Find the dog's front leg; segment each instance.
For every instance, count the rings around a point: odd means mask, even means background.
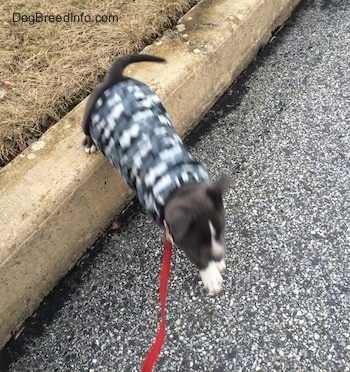
[[[208,265],[205,269],[200,270],[200,274],[204,287],[210,295],[214,295],[219,293],[222,289],[223,279],[221,273],[225,270],[226,266],[224,260],[216,262],[217,261],[210,261]]]

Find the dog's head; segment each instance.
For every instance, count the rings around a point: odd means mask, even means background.
[[[224,230],[225,224],[225,219],[222,198],[223,191],[230,185],[229,180],[225,177],[221,177],[217,182],[211,183],[194,183],[184,185],[174,192],[170,199],[166,204],[164,214],[166,226],[175,244],[184,251],[191,261],[196,265],[200,272],[204,285],[208,290],[212,294],[220,292],[222,283],[221,273],[225,268],[224,258],[225,250]]]

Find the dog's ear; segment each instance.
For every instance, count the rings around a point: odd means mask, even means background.
[[[219,208],[222,207],[222,194],[224,190],[230,187],[232,187],[232,180],[226,176],[225,175],[221,175],[219,179],[217,181],[207,187],[206,192],[210,199],[213,201],[215,208]]]
[[[192,222],[192,216],[188,213],[187,213],[185,209],[179,207],[174,209],[169,213],[165,217],[165,224],[170,233],[171,236],[175,242],[181,241],[190,227]]]

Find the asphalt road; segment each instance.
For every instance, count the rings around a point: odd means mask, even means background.
[[[156,371],[350,371],[350,139],[349,135],[350,121],[350,8],[347,0],[328,1],[310,0],[303,4],[252,65],[210,112],[188,142],[191,151],[199,158],[206,161],[214,178],[223,172],[233,177],[234,187],[225,194],[224,200],[227,212],[227,268],[224,289],[220,296],[210,297],[202,290],[198,273],[181,252],[175,250],[168,300],[167,338]],[[158,280],[162,249],[162,234],[135,204],[120,220],[121,229],[110,232],[91,249],[91,253],[60,285],[28,322],[17,340],[10,342],[0,355],[0,371],[137,371],[154,338],[159,323]]]

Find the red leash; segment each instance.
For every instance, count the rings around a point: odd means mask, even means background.
[[[159,329],[155,340],[143,364],[142,368],[142,372],[151,372],[157,360],[162,348],[164,341],[165,337],[166,323],[166,299],[167,295],[168,283],[170,272],[172,249],[172,243],[165,237],[164,246],[164,252],[161,271],[160,276],[160,294],[161,316],[161,321]]]

